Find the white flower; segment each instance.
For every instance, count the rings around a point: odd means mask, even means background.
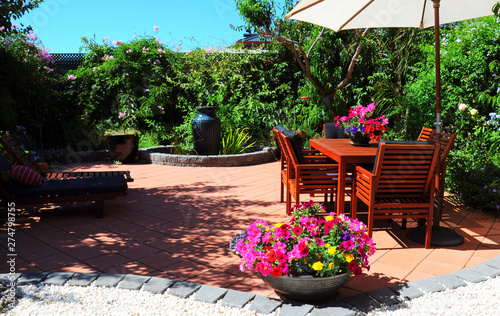
[[[464,111],[467,107],[467,105],[463,103],[459,104],[459,107],[458,107],[460,111]]]
[[[476,109],[472,109],[471,108],[470,113],[472,116],[476,115],[478,111]]]

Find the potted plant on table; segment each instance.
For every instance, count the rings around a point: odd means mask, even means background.
[[[367,233],[367,226],[356,219],[351,219],[344,215],[337,216],[333,213],[324,217],[318,215],[319,211],[324,211],[324,206],[310,202],[294,206],[291,221],[287,224],[281,223],[274,225],[270,225],[264,220],[260,219],[251,224],[246,231],[235,238],[240,240],[236,243],[235,252],[241,256],[240,270],[256,271],[261,278],[282,298],[300,301],[320,301],[329,297],[352,276],[358,276],[362,274],[362,269],[369,269],[368,259],[375,251],[375,245]]]
[[[358,145],[366,145],[372,140],[378,142],[385,133],[387,129],[388,119],[383,115],[376,118],[371,118],[375,109],[375,104],[371,103],[365,107],[361,105],[353,106],[349,111],[348,116],[338,116],[333,119],[336,121],[335,127],[339,126],[343,128],[344,132],[349,136],[353,144]]]

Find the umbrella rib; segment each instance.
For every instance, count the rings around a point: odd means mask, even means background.
[[[422,15],[419,28],[422,30],[423,29],[424,29],[423,21],[425,13],[426,5],[427,0],[424,0]]]
[[[358,15],[366,8],[372,3],[375,1],[373,0],[371,0],[365,5],[357,12],[342,25],[339,28],[336,32],[340,31],[341,30],[349,23]]]

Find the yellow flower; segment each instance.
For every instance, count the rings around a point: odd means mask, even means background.
[[[325,219],[327,221],[332,221],[334,218],[331,216],[326,216]]]
[[[329,266],[330,269],[334,267],[334,263],[332,261],[331,263],[330,261]]]
[[[330,255],[334,255],[336,252],[336,248],[334,247],[330,247],[329,249],[328,247],[328,252]]]
[[[343,255],[346,260],[348,263],[352,261],[353,259],[354,261],[354,258],[352,254],[346,254],[344,255]]]
[[[312,266],[313,269],[317,271],[321,271],[323,268],[323,262],[322,264],[319,260],[318,262],[315,262]]]
[[[275,227],[279,228],[280,227],[285,224],[281,223],[278,223],[274,225],[276,226]]]
[[[324,246],[325,248],[329,248],[330,246],[330,244],[325,244]]]

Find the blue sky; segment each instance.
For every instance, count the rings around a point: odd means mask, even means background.
[[[133,38],[135,32],[141,34],[155,35],[154,26],[161,27],[156,35],[170,47],[177,47],[182,40],[182,50],[186,51],[198,47],[218,47],[232,44],[237,40],[243,37],[244,32],[237,32],[231,29],[230,24],[238,26],[243,25],[243,20],[239,17],[234,0],[146,0],[142,1],[132,0],[46,0],[37,8],[24,15],[21,20],[14,22],[32,26],[34,31],[43,43],[43,47],[52,48],[51,53],[63,53],[78,52],[82,44],[81,37],[96,38],[100,44],[102,39],[108,36],[111,41],[116,40],[128,41]]]

